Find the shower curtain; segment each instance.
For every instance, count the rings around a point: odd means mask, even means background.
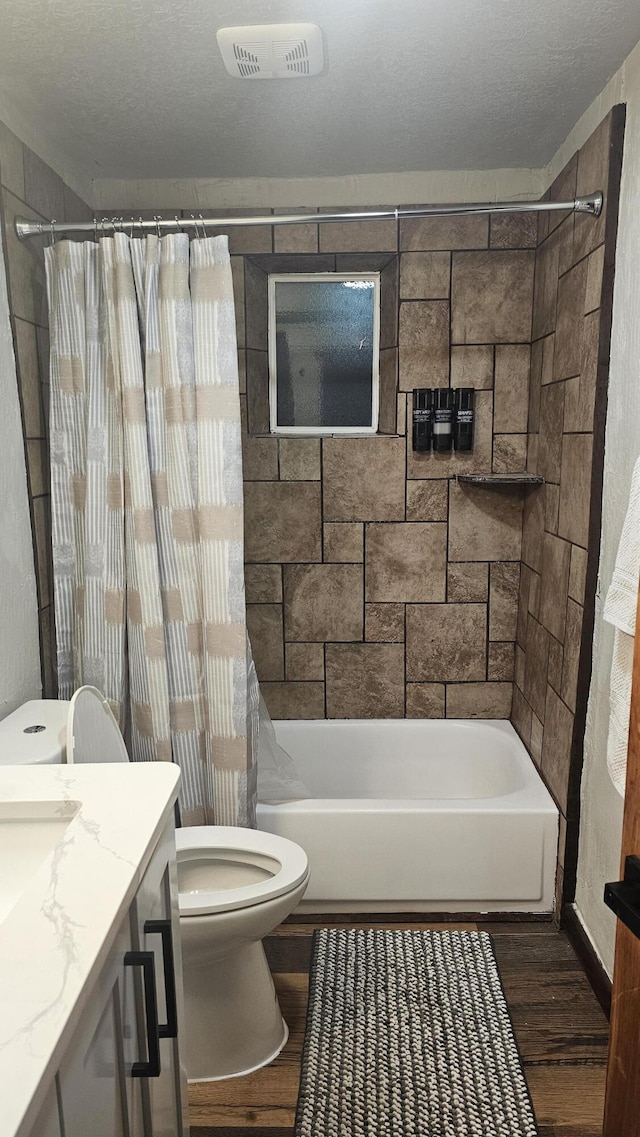
[[[67,699],[80,684],[93,684],[105,694],[126,737],[134,761],[173,760],[182,768],[181,815],[183,824],[255,825],[258,687],[246,633],[243,562],[243,508],[239,392],[232,280],[226,236],[191,241],[185,234],[134,239],[120,233],[96,243],[61,241],[45,251],[51,339],[50,416],[53,563],[59,694]]]

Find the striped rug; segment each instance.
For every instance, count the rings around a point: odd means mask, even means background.
[[[489,935],[481,932],[354,930],[331,928],[315,932],[309,1003],[296,1122],[297,1137],[537,1137],[535,1120]]]

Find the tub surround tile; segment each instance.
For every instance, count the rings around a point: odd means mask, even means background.
[[[395,718],[404,716],[405,661],[403,644],[326,644],[327,718]]]
[[[561,643],[552,636],[549,636],[548,678],[548,682],[555,692],[560,695],[562,688],[563,658],[563,647]]]
[[[571,598],[580,604],[584,603],[586,581],[587,561],[587,550],[577,545],[572,545],[571,549],[568,593]]]
[[[496,641],[515,640],[516,634],[517,612],[520,576],[520,562],[515,562],[491,563],[490,570],[489,618],[489,639]]]
[[[45,438],[45,422],[41,376],[37,346],[36,329],[34,325],[19,319],[14,320],[16,356],[23,421],[24,434],[26,439]]]
[[[244,276],[244,257],[230,256],[232,274],[234,297],[236,332],[237,348],[244,348],[246,344]]]
[[[485,562],[473,562],[469,563],[460,562],[448,564],[447,594],[448,602],[468,603],[473,602],[482,602],[488,600],[488,585],[489,565]]]
[[[261,684],[261,690],[270,715],[274,720],[287,719],[319,719],[325,717],[325,684],[320,682],[267,682]]]
[[[348,564],[320,564],[316,565],[285,565],[284,573],[285,635],[286,641],[359,641],[363,639],[363,574],[362,567]]]
[[[289,254],[313,254],[319,251],[319,240],[318,225],[299,223],[301,224],[273,226],[273,242],[274,254],[284,253]],[[274,215],[282,215],[313,212],[312,207],[304,208],[282,208],[274,209]]]
[[[281,480],[288,480],[307,481],[320,480],[321,472],[320,439],[308,438],[279,438],[279,467]]]
[[[247,604],[246,609],[247,629],[259,681],[284,680],[283,617],[281,604]]]
[[[576,705],[576,698],[581,641],[583,614],[583,608],[569,598],[567,608],[563,655],[563,664],[560,693],[563,700],[570,710],[575,713]]]
[[[398,245],[397,224],[395,220],[368,221],[326,222],[319,226],[319,248],[321,253],[378,253],[382,251],[396,253]],[[323,207],[319,212],[326,213],[354,212],[353,208],[336,206],[338,207]]]
[[[450,280],[451,254],[447,252],[407,252],[400,255],[400,298],[409,300],[422,299],[448,299],[450,294]]]
[[[472,345],[470,346],[453,346],[450,351],[451,361],[451,384],[452,388],[463,387],[472,387],[478,390],[492,389],[494,381],[494,349],[492,345]]]
[[[538,449],[538,471],[547,482],[560,483],[563,435],[565,383],[560,382],[551,384],[542,388],[540,407],[540,427]]]
[[[407,606],[407,677],[408,681],[451,682],[484,679],[486,675],[487,638],[486,633],[486,604],[422,604]]]
[[[399,379],[400,389],[409,391],[416,387],[447,387],[449,383],[449,304],[445,301],[436,300],[432,301],[403,301],[400,306],[399,341]]]
[[[564,428],[565,432],[591,432],[593,428],[598,372],[598,356],[600,336],[600,324],[601,314],[598,310],[583,318],[580,351],[580,375],[566,381],[565,386],[565,399]]]
[[[511,642],[490,642],[488,646],[488,655],[487,676],[489,680],[511,682],[514,677],[514,654],[515,644]]]
[[[407,520],[412,522],[417,521],[446,522],[448,513],[448,480],[428,480],[411,480],[407,482],[406,492],[407,496],[406,505]]]
[[[363,550],[364,542],[364,525],[360,523],[341,522],[337,523],[324,523],[323,531],[324,553],[324,562],[349,563],[362,563],[364,554]]]
[[[547,692],[541,768],[548,786],[562,812],[566,813],[567,805],[568,783],[573,726],[573,715],[552,688],[548,687]]]
[[[576,192],[581,195],[593,192],[594,186],[602,190],[605,195],[605,201],[599,218],[576,217],[574,254],[576,260],[582,258],[604,242],[607,217],[607,202],[606,197],[609,180],[609,174],[611,139],[613,130],[613,111],[610,111],[579,151],[577,163]]]
[[[407,683],[406,688],[406,718],[429,719],[445,718],[445,685],[440,683]]]
[[[586,315],[600,307],[602,300],[602,290],[604,275],[604,258],[605,248],[603,243],[588,257],[587,280],[584,311]]]
[[[384,521],[405,520],[405,443],[403,438],[377,436],[369,438],[328,438],[323,440],[323,488],[325,521]]]
[[[511,722],[526,747],[530,748],[531,735],[532,713],[531,708],[519,689],[514,686],[512,696]]]
[[[261,563],[311,562],[321,560],[321,509],[319,484],[310,482],[261,482],[245,482],[244,506],[245,522],[245,557],[248,562]]]
[[[532,569],[540,572],[542,557],[542,544],[544,529],[544,495],[538,490],[532,490],[525,494],[523,516],[522,547],[522,561]]]
[[[398,364],[398,350],[395,346],[380,351],[379,360],[379,407],[378,430],[380,434],[387,434],[404,433],[404,428],[398,431],[397,420]]]
[[[4,238],[7,269],[7,285],[12,316],[40,325],[47,324],[47,314],[43,249],[47,238],[32,238],[27,242],[18,240],[13,224],[17,215],[32,220],[43,220],[35,210],[27,206],[7,191],[2,191],[2,202],[5,224]]]
[[[479,214],[466,216],[403,218],[400,222],[400,250],[427,250],[482,249],[488,247],[489,227],[488,216]]]
[[[524,660],[525,658],[524,651],[520,644],[516,644],[514,663],[514,680],[522,691],[524,687]]]
[[[446,524],[412,523],[369,524],[366,529],[365,548],[365,596],[368,601],[411,602],[444,601],[446,594]]]
[[[254,481],[274,481],[278,479],[278,443],[275,437],[256,436],[250,435],[243,431],[242,440],[243,473],[245,482]]]
[[[515,251],[496,251],[481,252],[454,252],[452,271],[452,342],[457,344],[476,343],[529,343],[531,339],[531,320],[535,253],[529,250]]]
[[[525,650],[524,683],[524,694],[529,704],[540,720],[544,723],[546,692],[548,671],[549,639],[548,633],[533,617],[528,616]]]
[[[450,719],[508,719],[511,713],[512,693],[512,684],[497,682],[460,683],[447,684],[446,693],[446,717]]]
[[[493,453],[492,468],[495,473],[519,473],[527,468],[527,434],[508,434],[500,435],[494,434],[493,439]]]
[[[555,332],[558,283],[559,255],[559,239],[554,231],[536,251],[535,287],[534,291],[533,310],[532,338],[536,340]]]
[[[354,271],[377,271],[380,267],[380,350],[398,346],[398,334],[399,276],[398,257],[393,257],[382,269],[382,265],[367,264],[367,258],[359,257],[357,265],[353,264]],[[343,265],[343,260],[339,256],[336,261]]]
[[[585,306],[588,264],[584,259],[559,279],[553,375],[555,380],[568,378],[579,374],[581,361],[581,341],[583,317]]]
[[[324,643],[287,643],[285,647],[285,676],[287,681],[311,681],[318,680],[324,682],[325,676],[324,653]]]
[[[535,248],[537,244],[537,214],[511,213],[490,215],[490,247],[503,249],[524,248]]]
[[[268,388],[269,381],[268,370],[268,356],[266,351],[247,349],[245,354],[247,400],[247,415],[248,429],[251,434],[268,434],[270,427]]]
[[[558,531],[560,536],[573,543],[587,548],[591,497],[591,474],[593,439],[592,434],[570,434],[564,436],[562,443],[562,473],[560,485],[560,501]]]
[[[403,643],[405,638],[405,605],[400,603],[365,603],[365,640],[371,642],[380,642]]]
[[[527,432],[530,360],[531,354],[530,345],[526,344],[497,344],[495,351],[494,420],[493,429],[496,434],[511,434]]]
[[[268,276],[253,260],[245,259],[245,297],[246,347],[266,352],[268,348],[268,305],[267,298]]]
[[[520,560],[522,530],[522,496],[519,491],[500,488],[485,488],[478,486],[465,486],[452,483],[450,489],[449,560],[454,561],[487,560]]]
[[[560,642],[564,642],[564,637],[571,547],[569,543],[545,532],[543,543],[543,552],[539,619],[542,625]]]
[[[283,598],[282,587],[282,568],[280,564],[246,564],[245,569],[245,588],[247,604],[281,603]]]
[[[24,199],[37,212],[46,219],[56,218],[62,220],[65,216],[65,205],[64,184],[61,178],[37,155],[25,145],[24,150]]]
[[[547,483],[541,491],[544,498],[544,527],[547,532],[557,536],[559,515],[560,487],[552,483]]]
[[[531,735],[530,748],[531,754],[537,766],[541,766],[542,756],[542,749],[544,728],[543,723],[539,720],[535,714],[532,714],[531,727]]]

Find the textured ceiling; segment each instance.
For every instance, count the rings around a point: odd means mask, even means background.
[[[639,0],[82,0],[3,0],[0,42],[0,87],[24,116],[30,116],[71,159],[94,177],[118,178],[308,176],[391,171],[539,166],[546,162],[640,37]],[[298,81],[242,81],[227,75],[220,58],[214,33],[223,25],[309,19],[323,27],[327,65],[321,77]]]

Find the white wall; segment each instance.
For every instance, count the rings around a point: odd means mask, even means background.
[[[31,530],[29,517],[24,449],[21,424],[2,246],[2,237],[0,232],[0,557],[0,719],[25,700],[39,697],[41,692],[36,590]]]
[[[624,101],[627,105],[615,280],[608,408],[605,449],[602,534],[594,640],[593,671],[586,726],[576,907],[580,918],[609,974],[613,967],[615,919],[601,900],[605,881],[618,879],[623,802],[610,781],[606,767],[606,747],[608,727],[608,689],[614,630],[602,620],[602,608],[611,577],[627,503],[632,468],[640,452],[640,48],[639,44],[576,126],[548,167],[547,183],[553,179],[573,153],[581,146],[613,105]]]

